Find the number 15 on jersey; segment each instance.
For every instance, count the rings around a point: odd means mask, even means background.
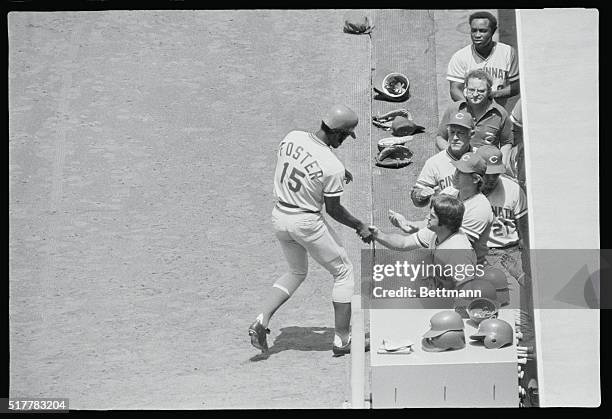
[[[292,166],[291,167],[289,175],[287,176],[290,166],[286,161],[283,165],[283,170],[281,175],[280,182],[282,184],[286,176],[287,178],[287,183],[290,190],[294,192],[298,192],[302,186],[302,180],[305,176],[305,173]]]

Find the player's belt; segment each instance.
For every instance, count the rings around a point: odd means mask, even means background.
[[[318,213],[321,211],[316,211],[305,209],[295,205],[283,202],[284,201],[278,201],[278,205],[288,208],[301,210],[298,212],[313,213]]]

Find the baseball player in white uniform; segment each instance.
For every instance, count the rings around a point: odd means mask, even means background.
[[[369,226],[373,239],[391,250],[408,251],[420,248],[431,249],[433,263],[440,266],[452,265],[476,266],[476,255],[468,238],[461,228],[463,222],[465,207],[463,203],[458,199],[449,195],[440,194],[431,198],[431,207],[426,227],[408,236],[382,232],[375,226]],[[432,288],[441,287],[448,289],[453,289],[474,278],[472,274],[466,275],[462,273],[455,276],[434,278],[435,283],[431,284]]]
[[[335,336],[332,350],[336,356],[350,353],[350,330],[351,300],[354,289],[353,267],[337,235],[321,213],[324,204],[327,213],[337,221],[355,230],[365,243],[371,241],[371,234],[365,224],[351,215],[340,203],[344,188],[343,181],[349,182],[353,178],[330,148],[338,148],[348,136],[355,138],[354,130],[358,123],[358,116],[345,105],[334,105],[323,119],[319,130],[315,133],[292,131],[281,141],[277,154],[277,163],[274,178],[274,192],[277,202],[272,212],[272,220],[275,232],[289,266],[289,271],[275,281],[266,300],[263,309],[249,328],[252,345],[266,353],[268,349],[266,335],[270,332],[267,327],[271,317],[282,304],[290,298],[307,276],[309,255],[328,271],[334,278],[332,299],[335,315]]]
[[[494,216],[490,234],[487,244],[489,248],[508,248],[519,244],[519,238],[526,242],[528,241],[527,207],[527,198],[517,181],[505,175],[506,168],[502,162],[500,150],[493,146],[486,145],[481,147],[475,152],[487,162],[487,167],[482,192],[490,202]]]
[[[448,134],[449,145],[446,149],[439,152],[426,161],[411,191],[411,198],[415,206],[420,207],[427,205],[431,196],[437,191],[443,190],[447,187],[452,185],[452,179],[456,169],[452,162],[458,160],[464,154],[470,150],[470,139],[474,131],[473,119],[470,115],[463,112],[457,112],[451,116],[446,127]]]
[[[449,195],[457,198],[463,202],[465,209],[461,229],[468,237],[476,253],[478,264],[485,264],[488,251],[487,243],[493,218],[491,206],[486,198],[480,191],[484,182],[484,177],[486,170],[486,162],[478,155],[473,152],[466,152],[459,160],[451,162],[456,169],[453,178],[453,186],[449,186],[439,193]],[[409,222],[399,213],[390,211],[389,219],[392,224],[408,234],[412,234],[424,227],[425,222]]]
[[[464,78],[469,71],[482,68],[493,78],[493,89],[490,96],[504,107],[508,97],[520,94],[518,56],[513,47],[503,43],[493,41],[492,37],[497,28],[497,19],[491,14],[487,12],[477,12],[470,15],[469,20],[472,43],[454,53],[448,64],[447,77],[449,81],[451,98],[455,101],[464,100],[463,92],[464,88]]]

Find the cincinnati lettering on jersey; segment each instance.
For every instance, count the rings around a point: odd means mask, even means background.
[[[507,80],[509,71],[500,68],[486,67],[486,66],[482,68],[493,78],[496,79]]]
[[[492,210],[494,214],[495,217],[499,217],[503,218],[507,220],[514,220],[515,216],[513,209],[494,206],[492,206]]]
[[[323,176],[323,172],[320,167],[318,162],[312,158],[312,154],[308,152],[301,146],[295,147],[293,142],[282,141],[280,145],[279,150],[279,156],[285,156],[293,158],[297,162],[299,163],[309,176],[312,179],[318,178]]]
[[[448,187],[453,185],[452,180],[453,176],[451,175],[439,180],[439,182],[438,182],[441,189],[442,190],[443,190]]]

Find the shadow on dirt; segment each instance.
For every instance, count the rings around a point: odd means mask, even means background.
[[[250,358],[250,362],[257,362],[267,359],[271,356],[286,350],[311,351],[331,351],[334,337],[334,329],[322,327],[304,327],[292,326],[279,329],[281,333],[276,338],[270,347],[268,353],[264,354],[259,354]]]
[[[383,95],[379,93],[373,93],[373,99],[375,100],[393,103],[397,103],[406,102],[411,96],[408,90],[404,95],[395,99]]]

